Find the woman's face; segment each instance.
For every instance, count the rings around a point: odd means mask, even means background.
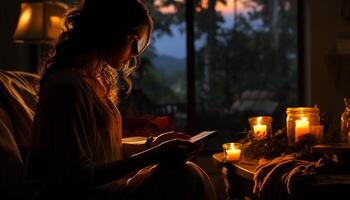
[[[122,68],[128,63],[131,58],[131,57],[133,54],[132,43],[134,42],[129,38],[128,37],[124,39],[119,43],[118,47],[112,49],[111,51],[112,57],[111,55],[111,60],[109,64],[109,65],[118,70]]]
[[[118,70],[122,69],[131,59],[132,56],[139,56],[148,45],[148,41],[144,41],[144,40],[148,40],[147,32],[144,30],[147,30],[143,27],[138,31],[133,34],[127,35],[120,43],[116,48],[112,50],[112,58],[110,63],[109,64],[114,68]]]

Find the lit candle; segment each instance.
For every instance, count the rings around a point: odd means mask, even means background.
[[[239,161],[240,159],[241,153],[241,149],[235,148],[234,144],[231,144],[229,148],[226,151],[226,156],[227,160],[232,161]]]
[[[261,122],[262,117],[258,117],[257,120],[257,124],[255,125],[253,125],[253,129],[255,137],[259,139],[264,139],[266,137],[267,133],[267,125],[262,125]]]
[[[301,119],[299,120],[295,120],[295,142],[298,142],[299,138],[300,137],[310,132],[309,127],[309,121],[307,117],[301,117]]]

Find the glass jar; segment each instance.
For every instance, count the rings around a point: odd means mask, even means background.
[[[342,141],[345,142],[350,142],[349,138],[350,136],[350,98],[344,98],[345,108],[341,116],[341,131]]]
[[[287,117],[286,121],[287,127],[287,135],[288,145],[291,146],[303,140],[313,141],[315,144],[318,139],[316,135],[311,133],[312,128],[309,127],[314,126],[319,126],[320,124],[319,110],[316,106],[314,107],[305,107],[287,108]]]
[[[227,162],[239,162],[241,160],[242,148],[243,145],[240,143],[226,143],[222,145],[223,149],[223,151],[226,163]]]
[[[256,117],[250,117],[248,120],[248,121],[250,125],[250,130],[249,135],[250,139],[254,141],[266,139],[271,137],[272,133],[272,125],[273,118],[269,116],[258,116]]]

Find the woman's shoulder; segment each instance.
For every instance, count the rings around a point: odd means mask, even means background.
[[[54,72],[48,77],[42,89],[42,95],[49,95],[55,93],[57,93],[53,95],[61,95],[67,96],[75,95],[73,96],[79,95],[77,96],[84,95],[90,95],[88,87],[81,74],[77,71],[69,69],[63,69]]]
[[[53,72],[47,80],[46,85],[50,88],[55,87],[53,88],[67,87],[67,89],[72,88],[80,88],[85,86],[85,84],[81,74],[77,71],[72,69],[63,69],[61,70],[60,70]]]

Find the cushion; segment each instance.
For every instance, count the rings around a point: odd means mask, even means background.
[[[30,143],[30,138],[35,108],[36,104],[38,100],[37,91],[39,80],[39,76],[31,73],[16,71],[8,71],[0,70],[0,96],[1,106],[7,114],[12,124],[12,128],[11,132],[15,140],[19,150],[22,156],[25,156]]]
[[[34,112],[38,97],[36,96],[39,76],[34,74],[16,71],[6,71],[0,70],[0,164],[0,190],[1,198],[8,199],[18,199],[19,195],[22,195],[24,190],[23,179],[23,159],[29,147]]]

